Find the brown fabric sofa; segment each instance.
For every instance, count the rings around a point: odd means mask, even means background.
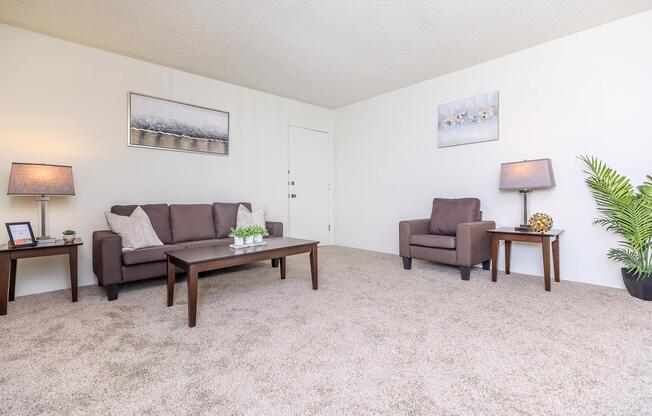
[[[403,259],[403,265],[406,270],[411,269],[412,258],[427,260],[451,265],[459,266],[462,279],[469,280],[471,267],[482,262],[484,270],[488,270],[490,265],[491,251],[491,245],[487,230],[495,228],[495,221],[482,221],[482,213],[480,209],[480,200],[473,198],[451,199],[434,198],[431,218],[405,221],[399,222],[400,255]]]
[[[93,270],[98,279],[100,285],[105,287],[109,301],[117,299],[119,286],[123,283],[163,276],[167,274],[166,256],[165,252],[178,249],[220,244],[228,244],[232,241],[228,236],[231,228],[235,228],[238,206],[242,204],[251,210],[250,203],[215,203],[211,204],[149,204],[140,206],[147,214],[158,237],[164,245],[123,252],[121,236],[108,230],[95,231],[92,238]],[[111,213],[127,216],[131,215],[138,205],[116,205],[111,208]],[[270,237],[283,236],[283,225],[279,222],[266,222]],[[278,258],[271,262],[275,268],[278,264]]]

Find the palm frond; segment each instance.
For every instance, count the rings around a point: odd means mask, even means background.
[[[620,244],[621,248],[609,250],[608,258],[622,263],[633,273],[640,277],[649,275],[652,271],[652,176],[648,175],[646,181],[636,188],[632,186],[628,178],[620,174],[595,157],[579,156],[585,167],[583,172],[587,175],[586,182],[596,202],[597,208],[601,215],[593,223],[603,226],[609,231],[624,237]]]

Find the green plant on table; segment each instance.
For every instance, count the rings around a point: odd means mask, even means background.
[[[623,264],[629,272],[639,280],[650,277],[652,273],[652,176],[648,175],[642,185],[634,187],[628,178],[620,174],[595,157],[579,156],[585,167],[584,173],[588,175],[585,181],[589,187],[596,202],[598,210],[602,216],[594,220],[594,224],[598,224],[623,238],[619,243],[620,247],[610,249],[607,255],[609,259]]]
[[[66,229],[68,230],[63,231],[63,235],[69,236],[72,235],[76,235],[76,231],[70,229]]]
[[[240,238],[244,239],[245,238],[249,235],[248,232],[248,227],[244,227],[240,226],[242,227],[236,227],[235,229],[231,228],[231,232],[229,235],[230,238]]]
[[[253,235],[257,235],[268,236],[269,234],[267,228],[259,225],[254,226],[250,227],[252,234]]]

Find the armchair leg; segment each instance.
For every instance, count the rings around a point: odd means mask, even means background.
[[[490,270],[490,266],[491,260],[487,260],[483,262],[482,261],[482,266],[483,270]]]
[[[271,260],[272,267],[275,268],[279,266],[279,258],[275,258]]]
[[[105,291],[106,289],[108,301],[113,301],[117,299],[118,297],[119,284],[114,284],[113,285],[109,285],[105,286]]]
[[[411,268],[412,262],[412,258],[408,257],[402,257],[403,262],[403,266],[405,270],[410,270]]]
[[[461,278],[463,280],[470,280],[470,276],[471,268],[469,267],[464,266],[460,266]]]

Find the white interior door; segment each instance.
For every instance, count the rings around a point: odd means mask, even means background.
[[[288,182],[289,220],[289,230],[288,235],[292,237],[317,240],[322,244],[330,244],[330,183],[330,138],[329,133],[291,126],[289,130],[289,159]]]

